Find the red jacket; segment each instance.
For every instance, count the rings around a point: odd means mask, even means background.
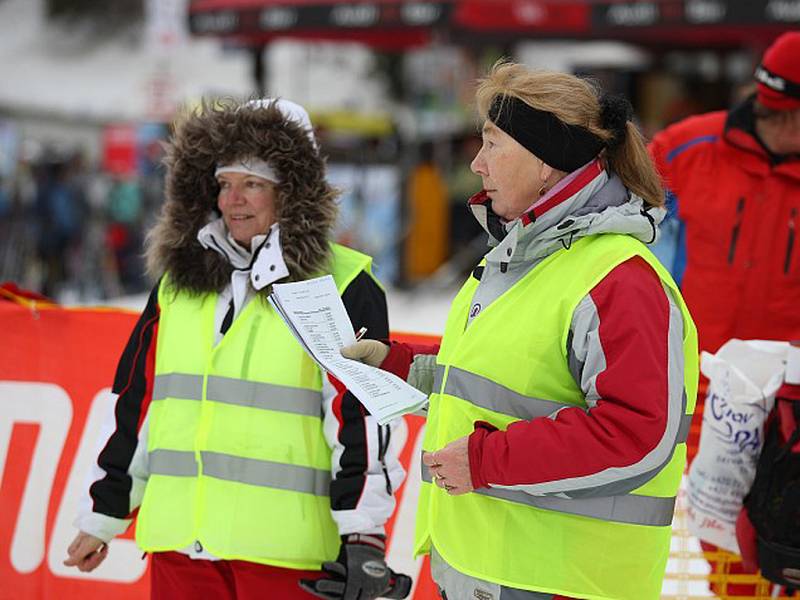
[[[800,338],[800,238],[800,159],[794,155],[775,165],[754,136],[752,106],[749,101],[728,113],[718,112],[692,117],[669,127],[655,136],[650,148],[657,166],[677,202],[677,214],[685,226],[686,266],[682,281],[682,292],[698,328],[700,349],[714,352],[729,338],[782,340]]]

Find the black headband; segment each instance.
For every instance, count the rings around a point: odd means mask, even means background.
[[[551,167],[566,172],[572,172],[592,160],[607,145],[604,141],[584,127],[567,124],[560,120],[552,113],[534,108],[516,97],[499,95],[494,98],[487,116],[494,124]]]
[[[763,84],[767,87],[783,95],[800,99],[800,84],[780,76],[771,71],[762,64],[756,69],[754,76],[757,81]]]

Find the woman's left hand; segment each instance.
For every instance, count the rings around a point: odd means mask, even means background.
[[[469,436],[465,436],[452,442],[437,452],[424,452],[422,458],[423,464],[427,465],[433,477],[433,482],[439,487],[446,490],[449,495],[461,495],[473,491],[469,462],[468,446]]]
[[[341,348],[340,352],[343,357],[361,362],[377,368],[381,365],[388,355],[391,348],[386,344],[376,340],[360,340],[352,344]]]

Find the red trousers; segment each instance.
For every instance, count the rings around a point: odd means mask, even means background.
[[[315,579],[321,576],[321,571],[305,571],[274,567],[240,560],[197,560],[176,552],[159,552],[151,555],[151,600],[197,600],[203,598],[212,598],[216,600],[267,600],[271,599],[288,600],[311,600],[315,597],[301,589],[298,584],[299,579]]]

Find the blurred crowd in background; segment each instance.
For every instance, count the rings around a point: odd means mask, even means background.
[[[101,165],[89,163],[80,148],[64,150],[51,147],[29,145],[17,164],[13,176],[4,179],[0,188],[0,277],[64,302],[95,301],[142,292],[148,285],[143,276],[142,247],[144,234],[159,209],[163,195],[163,173],[160,165],[161,147],[154,144],[152,153],[142,154],[140,168],[134,173],[122,175]]]
[[[0,281],[9,280],[64,303],[89,303],[143,292],[151,288],[143,273],[143,244],[147,231],[160,210],[164,195],[163,141],[167,127],[148,123],[146,129],[160,137],[146,141],[113,133],[101,161],[89,161],[83,148],[62,148],[23,141],[12,172],[0,181]],[[328,177],[341,192],[339,221],[336,233],[338,242],[373,250],[383,280],[394,286],[414,285],[437,274],[445,286],[455,274],[445,267],[451,258],[466,268],[485,245],[485,236],[466,208],[466,200],[480,188],[480,179],[469,170],[469,163],[481,142],[471,133],[437,149],[446,153],[446,161],[436,160],[434,144],[428,141],[416,148],[403,148],[397,138],[366,140],[346,149],[330,144]],[[416,157],[416,163],[407,164],[404,152]],[[325,132],[320,133],[325,148]]]
[[[143,276],[142,249],[145,235],[163,200],[163,141],[179,107],[218,97],[281,96],[300,102],[310,110],[328,163],[330,181],[342,191],[338,240],[373,255],[380,280],[391,286],[453,285],[484,251],[485,237],[465,206],[468,198],[479,190],[480,180],[468,167],[480,144],[471,96],[476,78],[501,55],[537,67],[569,71],[596,78],[605,89],[629,96],[646,136],[687,115],[727,107],[748,91],[756,59],[781,28],[771,25],[740,36],[742,29],[718,30],[712,35],[648,39],[647,31],[631,42],[606,41],[515,35],[504,37],[433,39],[405,48],[385,50],[374,43],[277,40],[243,49],[223,40],[189,35],[190,16],[195,35],[220,23],[191,14],[194,4],[183,0],[108,3],[101,13],[92,3],[61,0],[0,0],[0,74],[9,85],[0,91],[0,277],[65,303],[89,303],[143,292],[152,285]],[[645,14],[608,11],[607,19],[644,18]],[[48,81],[59,91],[50,97],[33,88]]]

